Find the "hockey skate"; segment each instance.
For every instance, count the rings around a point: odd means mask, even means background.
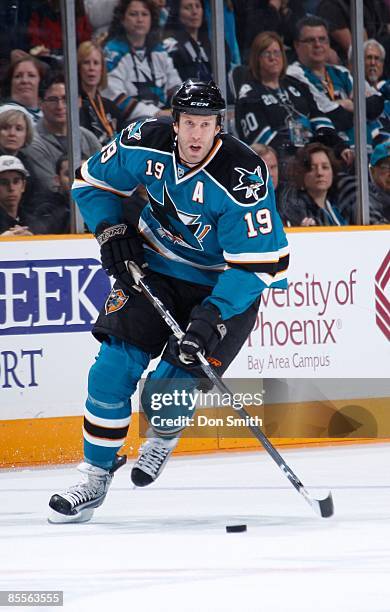
[[[106,470],[85,462],[82,463],[77,467],[83,476],[82,481],[59,494],[54,494],[49,501],[50,513],[48,517],[49,522],[54,523],[86,522],[91,519],[95,509],[103,503],[116,470],[127,462],[126,456],[117,456],[114,464],[111,470]]]
[[[157,435],[152,429],[148,429],[146,442],[141,446],[139,456],[131,471],[131,479],[134,485],[141,487],[149,485],[156,480],[164,468],[170,456],[178,443],[179,436],[171,439],[166,439]]]

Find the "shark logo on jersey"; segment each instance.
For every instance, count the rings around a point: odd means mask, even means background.
[[[202,224],[198,219],[202,216],[198,214],[190,214],[179,210],[175,205],[168,192],[166,184],[165,183],[164,188],[163,204],[151,196],[150,192],[148,192],[149,200],[153,217],[161,224],[157,231],[161,236],[166,237],[173,242],[185,247],[197,250],[204,250],[201,241],[206,235],[210,229],[209,225],[204,226],[201,230]]]
[[[129,140],[134,139],[138,141],[142,139],[141,129],[144,124],[151,121],[157,121],[155,118],[138,121],[133,122],[127,126],[123,132],[121,139],[121,144],[126,144]]]
[[[125,136],[127,140],[129,140],[133,138],[136,140],[141,140],[141,127],[144,123],[140,121],[138,121],[130,124],[129,124],[124,133],[124,137]]]
[[[257,166],[255,170],[251,171],[241,168],[236,167],[235,169],[239,174],[239,183],[232,189],[235,191],[245,190],[245,198],[248,199],[253,197],[256,201],[260,199],[260,197],[264,195],[264,190],[265,184],[263,179],[261,175],[261,171],[260,166]],[[261,190],[259,195],[259,190]]]

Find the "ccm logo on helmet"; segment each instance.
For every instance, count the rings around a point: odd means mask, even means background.
[[[190,105],[193,106],[204,107],[208,107],[209,105],[209,103],[205,102],[190,102]]]

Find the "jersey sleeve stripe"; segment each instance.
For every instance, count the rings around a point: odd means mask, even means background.
[[[248,252],[235,254],[229,253],[225,251],[223,253],[224,257],[227,262],[238,263],[263,263],[268,262],[272,263],[277,262],[282,258],[289,254],[289,248],[290,247],[286,246],[276,251],[266,252]]]
[[[87,167],[88,162],[85,162],[81,168],[81,175],[83,180],[90,185],[97,188],[104,190],[109,191],[119,196],[128,197],[132,195],[136,188],[129,191],[123,191],[115,188],[104,181],[97,179],[90,174],[88,170],[88,165]]]
[[[239,263],[235,262],[228,262],[230,267],[234,267],[244,269],[250,272],[259,273],[266,273],[269,275],[274,276],[279,273],[283,271],[287,270],[289,263],[289,256],[288,254],[278,260],[274,261],[262,262],[256,262],[244,261]]]

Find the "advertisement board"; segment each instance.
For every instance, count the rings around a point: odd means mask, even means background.
[[[228,372],[232,376],[259,376],[266,378],[387,378],[390,372],[390,232],[370,230],[340,231],[317,231],[288,234],[291,250],[291,264],[288,276],[288,291],[275,290],[265,291],[255,327],[246,344]]]
[[[265,291],[255,327],[243,349],[226,374],[236,378],[387,378],[390,371],[390,227],[362,229],[352,228],[348,231],[332,231],[290,232],[291,258],[288,291]],[[93,322],[110,289],[110,281],[100,267],[98,246],[93,238],[85,236],[63,238],[0,240],[0,367],[1,419],[10,419],[81,415],[87,387],[87,373],[99,349],[99,344],[90,333]]]
[[[82,413],[87,384],[88,371],[100,346],[89,332],[111,284],[99,262],[99,251],[94,239],[85,237],[69,239],[0,241],[0,365],[1,419],[29,418],[78,415]]]

